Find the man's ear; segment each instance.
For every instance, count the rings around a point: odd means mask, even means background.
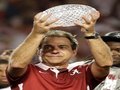
[[[40,56],[42,52],[42,51],[43,50],[38,48],[36,52],[37,55]]]
[[[42,49],[40,49],[38,48],[36,52],[37,55],[40,62],[42,62],[41,53],[42,53]]]
[[[36,55],[39,56],[40,54],[40,49],[38,48],[36,52]]]
[[[78,49],[77,47],[74,51],[73,49],[73,56],[74,58],[77,54]]]

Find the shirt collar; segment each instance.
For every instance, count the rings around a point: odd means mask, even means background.
[[[80,65],[80,66],[86,63],[86,61],[80,61],[78,62],[77,62],[69,64],[67,68],[65,68],[69,70],[69,71],[73,69],[75,67]],[[45,64],[40,62],[40,63],[34,65],[44,70],[47,70],[51,68],[55,68],[56,67],[51,67],[46,65]],[[56,69],[57,69],[58,68],[56,68]]]
[[[34,65],[44,70],[49,70],[47,69],[52,68],[48,66],[40,62],[40,63]]]

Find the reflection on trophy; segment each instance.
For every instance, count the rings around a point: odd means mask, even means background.
[[[87,16],[89,20],[91,20],[91,16],[89,14],[93,13],[91,12],[96,12],[98,11],[94,8],[86,5],[76,4],[67,4],[65,5],[61,5],[50,8],[44,11],[43,12],[43,16],[47,14],[52,14],[48,20],[51,20],[52,18],[56,18],[60,19],[56,22],[54,24],[58,26],[68,27],[69,26],[74,26],[74,22],[78,20],[81,22],[79,23],[84,23],[84,20],[80,17],[85,16]],[[96,13],[96,16],[97,17],[100,17],[98,16],[97,15]]]

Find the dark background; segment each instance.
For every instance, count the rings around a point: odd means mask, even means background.
[[[1,54],[3,50],[9,49],[13,49],[15,48],[21,43],[31,30],[33,25],[33,19],[34,15],[51,7],[64,4],[82,4],[89,5],[97,9],[101,13],[101,17],[98,20],[95,28],[98,33],[99,31],[100,35],[103,35],[108,32],[113,31],[119,31],[120,29],[120,0],[0,0],[0,52]],[[87,44],[85,40],[80,32],[77,27],[73,27],[68,30],[67,28],[66,30],[76,35],[80,45],[79,47],[78,54],[75,60],[80,60],[87,57],[91,55],[91,53]]]

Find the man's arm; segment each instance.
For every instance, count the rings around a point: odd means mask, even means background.
[[[109,67],[112,66],[113,60],[112,62],[112,57],[110,49],[103,41],[100,36],[94,37],[96,38],[91,37],[92,35],[93,37],[96,32],[94,29],[94,24],[95,26],[96,21],[99,17],[99,15],[100,17],[99,12],[95,12],[97,13],[92,13],[91,16],[91,20],[88,20],[87,17],[84,16],[83,18],[85,22],[86,23],[81,24],[78,22],[75,23],[83,28],[82,29],[81,31],[85,33],[84,34],[87,40],[91,51],[94,57],[95,61],[92,65],[91,67],[91,71],[94,77],[97,78],[102,78],[106,76],[107,74],[108,76],[109,71]],[[93,14],[97,14],[96,16]]]
[[[97,39],[90,39],[88,40],[91,51],[94,57],[95,61],[92,65],[91,68],[92,74],[93,72],[94,77],[98,78],[102,78],[108,75],[109,71],[109,67],[112,66],[113,60],[112,62],[112,57],[110,49],[102,40],[100,37]]]
[[[33,57],[36,52],[36,50],[38,49],[38,45],[39,46],[41,41],[45,35],[49,30],[52,26],[50,25],[56,21],[56,19],[55,19],[52,21],[47,22],[47,18],[48,19],[50,15],[47,15],[43,17],[40,20],[40,18],[42,14],[43,13],[40,13],[36,15],[34,19],[34,23],[33,28],[31,32],[23,42],[15,49],[10,58],[10,60],[7,71],[8,71],[9,74],[13,77],[18,77],[22,75],[26,72],[28,64],[30,63]]]

